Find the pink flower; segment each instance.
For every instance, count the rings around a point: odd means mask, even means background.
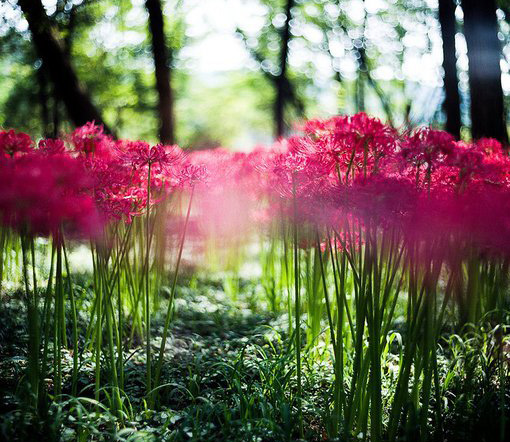
[[[126,197],[126,193],[136,180],[137,176],[121,162],[117,158],[111,157],[94,157],[88,157],[84,164],[86,168],[93,180],[93,186],[92,193],[100,213],[105,221],[114,220],[119,220],[125,217],[129,219],[132,209],[132,204]]]
[[[104,129],[102,125],[97,125],[93,122],[89,122],[75,130],[71,135],[71,140],[75,147],[76,151],[86,154],[94,153],[100,149],[103,142],[109,138],[104,133]]]
[[[308,150],[315,151],[318,162],[322,163],[324,167],[335,171],[337,178],[347,181],[360,173],[364,176],[379,172],[394,155],[397,146],[398,134],[394,129],[384,124],[379,120],[363,113],[359,113],[350,117],[344,116],[334,117],[328,120],[313,120],[304,126],[306,136],[302,138],[302,145],[308,145]]]
[[[0,131],[0,154],[6,157],[14,157],[20,154],[26,153],[31,151],[33,146],[33,142],[29,135],[21,132],[17,133],[13,130],[7,131]]]
[[[12,162],[0,164],[0,204],[1,222],[19,231],[45,236],[54,235],[62,229],[69,234],[81,236],[94,234],[99,226],[99,221],[94,203],[88,192],[92,183],[89,175],[85,171],[80,161],[65,154],[45,155],[35,152],[16,159]]]
[[[176,146],[166,146],[159,144],[151,147],[148,143],[139,141],[128,141],[118,147],[120,157],[124,160],[125,163],[136,169],[146,166],[157,164],[163,167],[167,166],[181,160],[182,158],[182,151]]]
[[[182,186],[194,187],[198,183],[204,182],[207,178],[207,169],[205,165],[201,164],[196,165],[188,162],[182,168],[180,172],[179,180],[179,184]]]
[[[38,151],[46,155],[63,154],[65,151],[65,145],[63,140],[57,139],[53,139],[47,138],[49,139],[44,139],[40,140],[38,145],[39,149]]]
[[[478,150],[482,151],[485,155],[489,157],[500,156],[507,156],[504,151],[501,143],[495,139],[487,138],[481,138],[475,142],[475,145]]]
[[[404,140],[401,150],[402,157],[410,164],[416,167],[420,167],[424,165],[433,170],[450,155],[455,151],[455,141],[453,136],[445,132],[423,127],[416,130]]]

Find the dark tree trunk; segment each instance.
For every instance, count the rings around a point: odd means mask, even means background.
[[[50,124],[49,105],[48,107],[49,98],[48,94],[47,81],[45,73],[45,67],[42,63],[37,70],[38,92],[39,101],[41,109],[41,117],[42,133],[45,138],[50,137],[52,132],[49,128]]]
[[[355,84],[355,97],[356,113],[363,112],[366,110],[365,105],[365,87],[364,80],[365,72],[361,69],[359,69]]]
[[[286,131],[285,117],[284,113],[286,104],[292,93],[289,89],[290,87],[290,83],[286,77],[287,73],[288,52],[290,39],[291,37],[290,30],[291,10],[294,4],[294,0],[287,0],[286,4],[285,13],[286,17],[284,25],[281,32],[281,44],[279,66],[279,73],[275,81],[276,89],[276,96],[274,106],[275,134],[277,138],[284,136]]]
[[[453,0],[439,0],[439,21],[441,28],[443,56],[444,84],[445,97],[444,108],[446,115],[446,131],[453,135],[456,139],[460,139],[461,120],[460,109],[460,101],[457,76],[455,43],[456,23],[455,13],[456,5]]]
[[[508,138],[504,108],[500,66],[501,46],[497,36],[498,28],[495,0],[462,0],[462,6],[464,13],[464,32],[467,44],[469,64],[469,79],[471,103],[471,113],[472,135],[475,140],[484,137],[495,138],[504,143],[508,144]]]
[[[152,50],[154,59],[156,83],[156,87],[158,94],[158,108],[160,121],[159,132],[159,137],[162,144],[174,144],[174,138],[173,96],[171,86],[171,73],[169,65],[168,49],[165,42],[164,23],[161,2],[160,0],[146,0],[146,6],[149,16],[149,26],[152,38]]]
[[[66,108],[69,117],[75,125],[79,126],[91,121],[102,124],[107,132],[111,133],[98,110],[92,102],[89,96],[81,86],[62,45],[48,17],[40,0],[17,0],[27,20],[37,53],[43,62],[59,96]]]

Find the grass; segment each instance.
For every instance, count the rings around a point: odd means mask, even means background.
[[[269,313],[260,296],[259,281],[240,280],[240,292],[234,301],[224,293],[221,280],[210,277],[181,278],[177,284],[174,318],[171,324],[162,366],[157,411],[149,407],[150,398],[143,382],[146,360],[146,349],[141,338],[123,352],[124,370],[124,387],[120,394],[120,406],[116,407],[108,401],[116,401],[110,386],[103,387],[104,400],[100,403],[94,399],[94,354],[84,350],[76,381],[78,396],[72,396],[74,356],[70,350],[62,349],[62,395],[60,400],[51,402],[45,413],[37,419],[24,405],[21,379],[25,372],[28,330],[23,320],[24,312],[23,292],[11,292],[0,305],[2,347],[0,351],[0,435],[3,440],[105,440],[289,441],[301,438],[299,420],[303,420],[303,439],[312,441],[327,440],[328,428],[337,424],[333,411],[337,394],[332,356],[326,346],[318,346],[309,352],[303,335],[301,363],[301,398],[297,393],[299,388],[293,342],[296,338],[295,332],[289,332],[287,315]],[[430,440],[497,440],[503,424],[507,428],[510,416],[510,392],[508,379],[500,376],[500,364],[510,364],[507,352],[502,358],[494,353],[495,341],[508,333],[504,327],[491,328],[490,317],[478,326],[467,326],[447,339],[441,339],[437,360],[442,414],[434,413],[436,396],[432,395],[427,421]],[[397,314],[381,358],[381,397],[384,423],[389,419],[387,406],[395,393],[402,346],[407,330],[400,328]],[[87,276],[73,278],[78,314],[78,330],[85,330],[89,318],[82,312],[91,311],[82,307],[91,302],[91,282]],[[159,349],[165,326],[167,293],[163,290],[161,307],[151,321],[152,351]],[[409,408],[405,428],[399,428],[400,440],[414,440],[421,427],[419,411]],[[353,362],[347,359],[342,391],[349,398]],[[106,373],[109,369],[110,357],[103,353],[101,367]],[[79,347],[84,349],[85,336],[79,335]],[[69,317],[67,334],[72,337],[73,333]],[[367,435],[359,434],[354,439],[363,440]],[[322,333],[330,333],[324,323]],[[503,323],[510,324],[508,316]]]

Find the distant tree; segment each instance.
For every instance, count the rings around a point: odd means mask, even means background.
[[[295,0],[287,0],[278,2],[263,0],[269,11],[266,23],[257,39],[257,44],[253,45],[249,36],[241,29],[236,30],[242,37],[250,54],[260,64],[261,70],[273,86],[275,92],[273,105],[274,135],[278,138],[286,134],[287,130],[287,110],[292,106],[298,115],[302,115],[304,111],[304,104],[297,94],[296,86],[289,73],[288,61],[290,44],[293,37],[291,30],[291,22]],[[275,52],[274,48],[278,48]]]
[[[460,108],[460,98],[459,94],[456,61],[457,62],[455,45],[456,23],[455,11],[456,7],[454,0],[439,0],[439,5],[438,16],[441,29],[443,54],[444,86],[445,95],[444,108],[446,115],[446,131],[453,135],[456,139],[460,138],[461,121]]]
[[[57,136],[56,130],[51,131],[50,126],[50,116],[49,99],[48,82],[46,76],[45,70],[42,63],[36,71],[36,75],[38,87],[38,98],[40,106],[40,115],[41,119],[42,133],[44,137]]]
[[[475,140],[484,137],[496,138],[507,145],[508,141],[502,86],[500,62],[501,56],[501,44],[498,38],[498,25],[496,13],[496,0],[462,0],[462,7],[464,14],[464,33],[467,45],[469,64],[469,80],[471,103],[471,119],[472,135]]]
[[[281,30],[280,52],[279,71],[275,79],[276,89],[276,97],[274,106],[275,124],[276,125],[275,134],[278,137],[284,136],[285,130],[284,112],[285,106],[291,95],[290,86],[291,86],[286,75],[287,73],[289,43],[291,38],[290,25],[291,16],[294,0],[287,0],[285,7],[285,17],[284,24]]]
[[[369,17],[374,19],[375,13],[368,14],[365,10],[364,17],[361,22],[356,22],[349,17],[348,8],[342,0],[318,0],[313,3],[318,9],[319,13],[312,9],[313,14],[306,14],[306,2],[305,6],[306,22],[314,25],[323,33],[323,39],[318,49],[330,56],[335,81],[346,89],[349,81],[353,82],[351,97],[354,112],[367,111],[367,92],[371,90],[379,102],[389,124],[394,125],[394,113],[393,104],[388,93],[373,74],[373,68],[378,65],[373,55],[377,48],[373,41],[367,38],[366,28]],[[341,71],[341,66],[347,58],[355,59],[357,67],[356,79],[352,80],[343,78]],[[332,51],[332,45],[338,46],[338,42],[342,42],[343,54],[340,58]],[[345,112],[344,103],[340,103],[338,113]]]
[[[43,6],[41,0],[17,0],[27,20],[32,35],[32,39],[37,52],[42,61],[59,97],[65,105],[69,117],[76,126],[82,125],[89,121],[94,121],[99,124],[103,124],[107,132],[111,132],[103,120],[102,116],[81,84],[72,66],[68,55],[62,42],[58,37],[54,26],[47,16]]]
[[[165,37],[164,20],[161,2],[160,0],[146,0],[146,6],[149,17],[149,26],[152,43],[152,51],[154,60],[156,83],[156,88],[158,93],[159,131],[159,138],[162,143],[167,144],[173,144],[175,139],[174,126],[173,101],[173,95],[171,85],[171,71],[169,63],[169,49],[166,44]]]

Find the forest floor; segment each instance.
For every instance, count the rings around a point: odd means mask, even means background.
[[[166,351],[157,411],[148,410],[144,381],[145,367],[145,348],[136,336],[131,347],[124,352],[125,368],[123,399],[126,413],[122,421],[106,407],[108,393],[105,389],[105,400],[100,406],[93,401],[94,367],[92,353],[83,352],[79,375],[79,398],[69,396],[72,361],[72,354],[69,350],[64,364],[64,396],[50,406],[46,416],[36,418],[21,406],[19,387],[26,364],[26,335],[22,294],[16,292],[4,297],[0,306],[0,439],[12,441],[47,440],[137,440],[256,441],[288,441],[297,439],[294,354],[286,316],[269,314],[254,293],[255,281],[242,281],[240,293],[235,300],[225,294],[220,279],[183,279],[180,283],[172,328]],[[498,431],[501,414],[494,411],[502,396],[496,390],[479,383],[477,392],[464,407],[451,407],[442,418],[441,438],[432,428],[431,439],[455,441],[470,440],[490,440]],[[319,349],[303,355],[303,397],[304,439],[312,441],[327,440],[327,404],[333,376],[327,348]],[[163,296],[161,305],[152,322],[153,340],[153,355],[157,355],[161,339],[166,302]],[[463,380],[459,379],[444,396],[457,395]],[[508,426],[510,399],[510,390],[506,388],[504,394],[506,398],[505,411]],[[391,395],[392,382],[389,377],[385,387]],[[87,316],[83,314],[79,319],[86,329]],[[80,285],[88,284],[84,278]],[[48,384],[51,392],[51,379]]]

